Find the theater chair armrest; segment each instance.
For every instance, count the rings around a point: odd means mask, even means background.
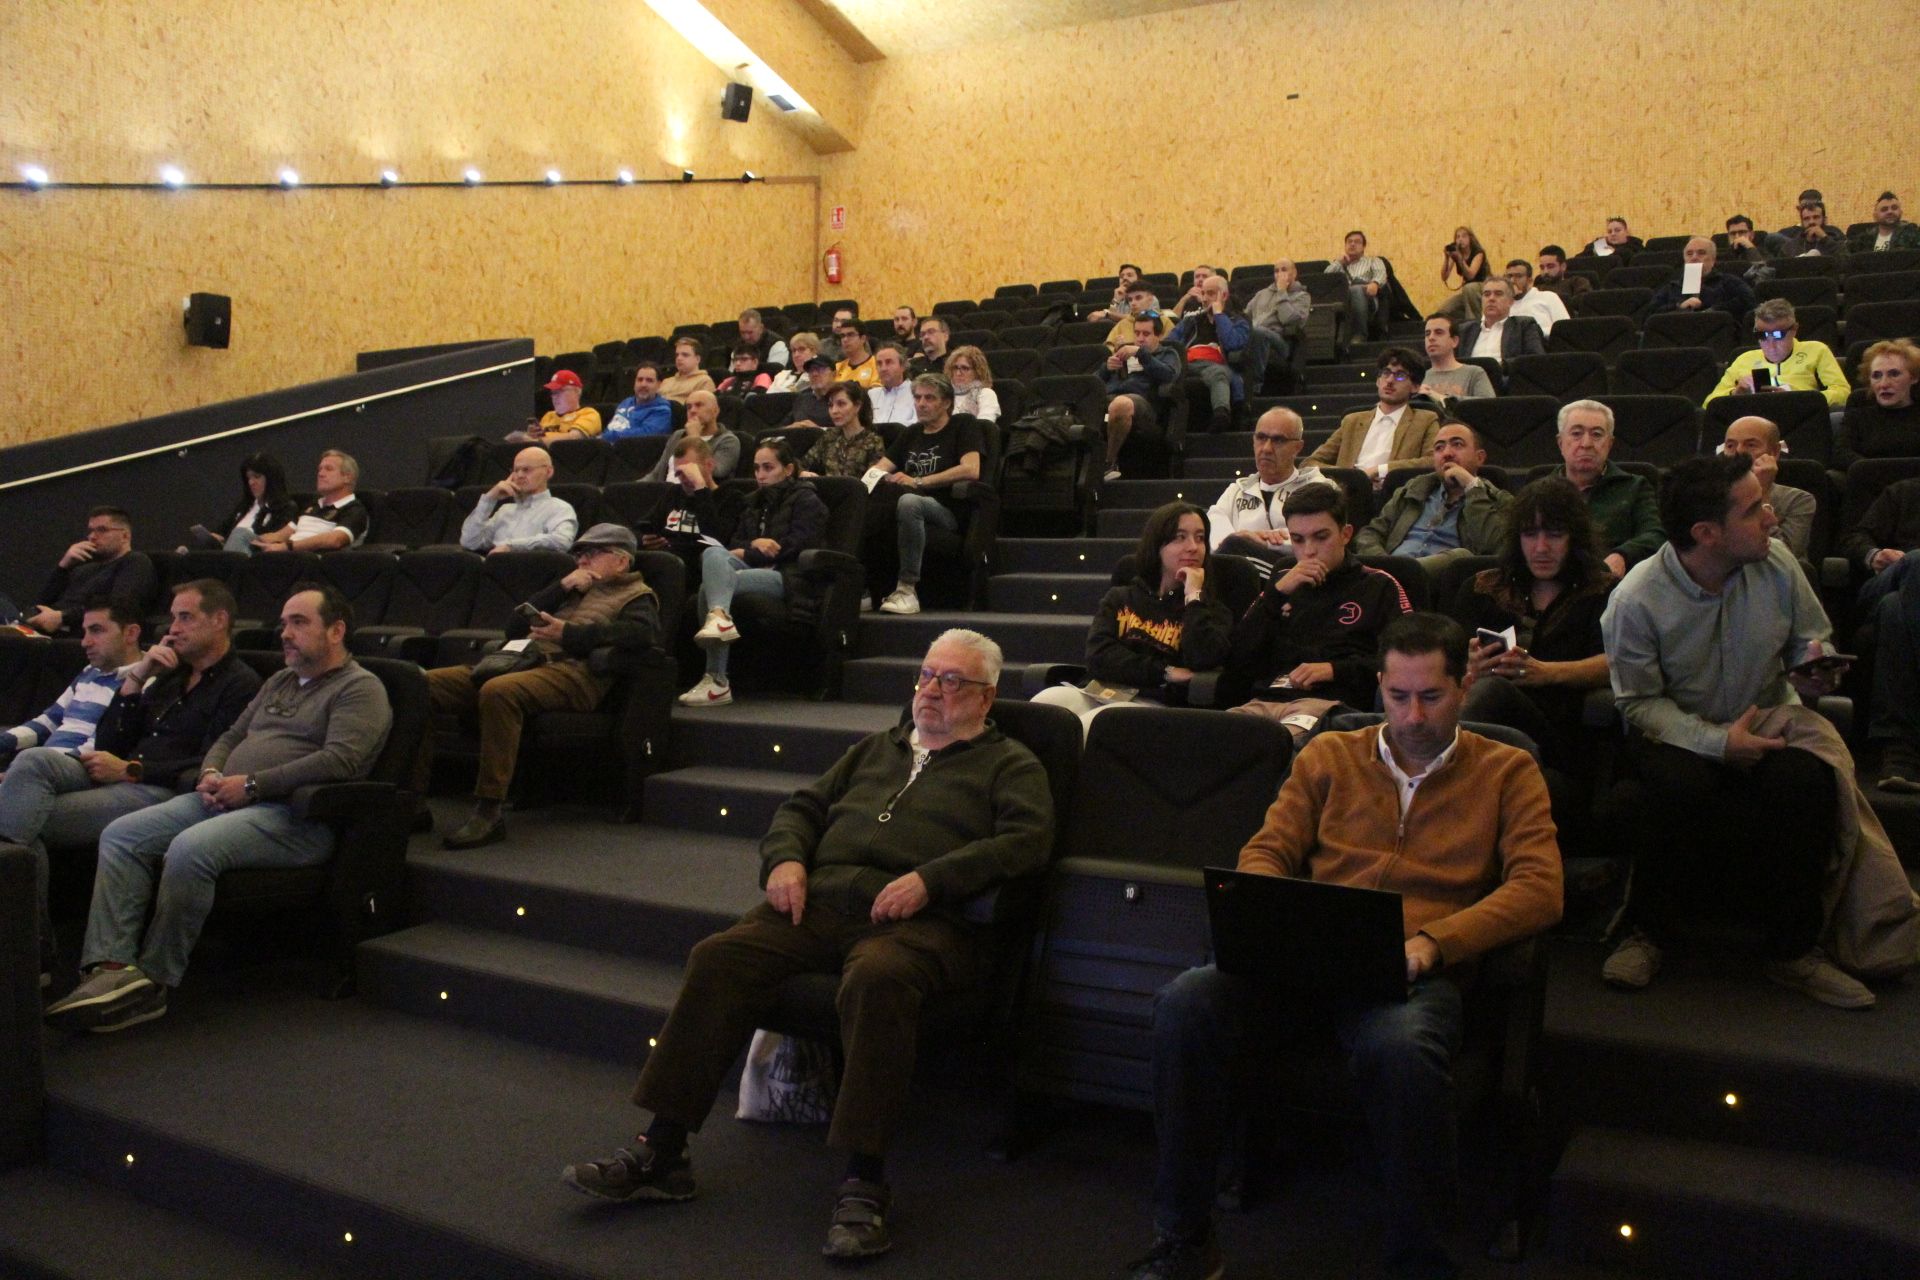
[[[1825,590],[1844,590],[1852,583],[1852,570],[1850,562],[1843,557],[1827,556],[1820,562],[1820,587]]]
[[[846,575],[864,575],[864,566],[858,558],[847,553],[827,548],[813,548],[800,553],[795,562],[798,572],[810,578],[830,579]]]
[[[593,649],[587,659],[589,670],[594,674],[620,677],[636,675],[670,664],[672,660],[659,648],[627,649],[609,646]]]
[[[1582,702],[1582,725],[1588,728],[1611,729],[1618,727],[1621,722],[1615,703],[1614,696],[1610,688],[1598,688],[1587,693]]]
[[[1218,706],[1219,692],[1219,685],[1222,673],[1218,670],[1195,672],[1187,686],[1187,703],[1190,707],[1201,708],[1211,708]]]
[[[950,491],[955,499],[983,505],[993,503],[997,505],[998,495],[992,485],[982,480],[969,480],[955,483]]]
[[[965,900],[961,905],[961,915],[968,923],[997,926],[1009,924],[1031,916],[1037,910],[1041,895],[1041,876],[1034,875],[1021,877],[992,886]]]
[[[392,802],[399,792],[391,783],[365,781],[313,785],[297,789],[287,800],[294,817],[304,820],[330,822],[367,815]]]
[[[1064,682],[1079,684],[1087,679],[1086,667],[1074,664],[1035,662],[1026,664],[1022,674],[1022,690],[1028,698],[1046,689]]]

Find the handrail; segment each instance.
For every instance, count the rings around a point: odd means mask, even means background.
[[[482,368],[361,396],[271,419],[11,481],[0,483],[0,492],[188,448],[354,407],[361,408],[372,402],[424,390],[475,377],[502,372],[534,363],[534,357],[525,357]]]

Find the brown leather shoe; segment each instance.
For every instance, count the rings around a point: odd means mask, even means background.
[[[489,819],[476,815],[444,838],[443,844],[446,849],[453,850],[469,849],[503,841],[506,836],[504,816],[499,816]]]

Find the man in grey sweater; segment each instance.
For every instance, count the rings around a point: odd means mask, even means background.
[[[1291,359],[1293,344],[1303,340],[1312,304],[1310,292],[1299,283],[1297,270],[1290,260],[1282,259],[1275,263],[1275,282],[1252,295],[1247,308],[1251,331],[1244,355],[1243,376],[1248,396],[1262,395],[1269,361],[1277,359],[1284,365]]]
[[[872,1256],[890,1247],[883,1156],[908,1107],[920,1008],[927,997],[977,982],[984,963],[982,928],[964,919],[965,900],[998,883],[1043,868],[1052,838],[1053,808],[1046,773],[1032,753],[988,723],[1002,660],[998,645],[976,632],[950,629],[935,640],[917,677],[910,725],[876,733],[854,746],[828,773],[781,805],[760,848],[766,902],[692,950],[679,998],[646,1062],[633,1098],[654,1115],[647,1133],[609,1158],[567,1165],[562,1178],[580,1191],[611,1200],[687,1201],[696,1191],[687,1145],[689,1130],[698,1130],[780,983],[792,975],[820,972],[836,975],[845,1065],[828,1141],[850,1153],[824,1252],[841,1261]]]
[[[196,790],[114,821],[104,830],[82,960],[85,980],[46,1012],[47,1021],[63,1028],[110,1032],[164,1016],[169,988],[177,986],[214,899],[215,885],[222,871],[245,867],[299,867],[323,863],[333,855],[334,834],[326,824],[294,817],[289,801],[300,788],[367,777],[387,739],[393,717],[383,684],[346,652],[351,607],[331,586],[297,588],[280,611],[285,669],[272,675],[204,759]],[[154,915],[143,936],[141,928],[151,901]]]

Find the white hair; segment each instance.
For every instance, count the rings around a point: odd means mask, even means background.
[[[1569,418],[1575,411],[1584,411],[1598,414],[1604,421],[1606,432],[1610,437],[1614,432],[1615,422],[1612,409],[1597,400],[1581,399],[1563,405],[1558,412],[1556,426],[1556,433],[1564,433]]]
[[[1004,660],[1001,648],[995,641],[980,632],[963,628],[952,628],[941,633],[928,649],[949,643],[968,648],[978,657],[984,670],[984,678],[989,684],[997,687]]]

